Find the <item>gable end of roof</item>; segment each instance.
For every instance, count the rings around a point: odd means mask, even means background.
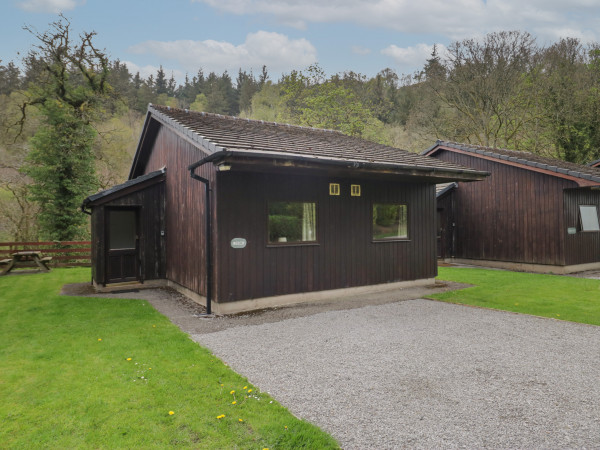
[[[511,163],[517,164],[525,169],[532,168],[555,173],[559,176],[561,175],[573,178],[583,180],[585,185],[600,183],[600,170],[588,165],[581,165],[525,152],[505,149],[485,147],[447,142],[439,140],[433,146],[420,154],[432,156],[439,151],[444,150],[448,151],[457,150],[476,155],[481,155],[486,157],[495,159],[501,162],[505,161]]]

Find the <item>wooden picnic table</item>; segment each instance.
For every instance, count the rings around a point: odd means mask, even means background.
[[[43,257],[40,251],[20,251],[11,254],[12,259],[5,259],[0,262],[7,267],[5,267],[0,274],[5,275],[9,273],[13,269],[19,265],[24,265],[28,262],[35,262],[41,271],[46,272],[51,271],[47,264],[51,261],[52,257]]]

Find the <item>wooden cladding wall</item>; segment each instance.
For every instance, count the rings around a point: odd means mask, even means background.
[[[144,173],[152,172],[166,166],[167,185],[166,194],[166,278],[202,295],[206,295],[206,277],[205,216],[205,184],[191,178],[188,166],[207,156],[187,141],[165,127],[161,127],[154,142],[154,147],[146,164]],[[214,200],[216,191],[215,181],[215,169],[211,163],[198,168],[195,173],[210,180]]]
[[[328,178],[322,176],[221,172],[217,175],[219,188],[217,211],[219,237],[217,252],[219,256],[217,270],[219,274],[216,297],[222,302],[302,292],[306,292],[436,277],[435,190],[433,185]],[[317,244],[297,245],[267,245],[267,201],[284,201],[317,202]],[[408,205],[409,241],[372,242],[372,203],[404,203]],[[245,238],[248,245],[242,249],[233,249],[230,244],[233,238]],[[341,195],[329,196],[330,182],[341,184]],[[351,197],[350,184],[361,184],[361,197]]]
[[[577,186],[575,182],[473,156],[446,151],[436,153],[437,158],[479,170],[487,171],[492,174],[484,181],[469,183],[461,182],[456,192],[456,220],[457,232],[456,258],[492,260],[555,265],[565,265],[565,230],[563,214],[563,189]]]
[[[566,250],[566,265],[600,262],[600,232],[596,231],[582,232],[579,212],[579,205],[595,205],[600,212],[600,191],[588,189],[568,189],[564,191],[565,216]],[[567,227],[575,228],[576,234],[567,234]]]
[[[163,181],[94,207],[92,217],[92,233],[94,243],[92,247],[92,277],[97,283],[104,284],[108,282],[106,271],[106,256],[108,243],[106,215],[109,209],[116,208],[130,207],[138,210],[138,245],[141,280],[160,279],[165,278],[165,240],[161,233],[164,227],[165,209],[165,185]]]

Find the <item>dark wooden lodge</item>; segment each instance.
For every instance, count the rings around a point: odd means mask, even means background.
[[[465,262],[532,271],[561,273],[600,268],[600,231],[599,227],[600,195],[600,169],[522,152],[437,141],[436,145],[423,153],[443,161],[462,165],[492,174],[482,182],[471,184],[459,182],[438,191],[438,218],[439,256]]]
[[[318,299],[324,291],[343,288],[386,289],[408,282],[431,283],[436,275],[435,186],[439,182],[480,180],[487,175],[480,171],[344,135],[338,132],[256,121],[150,105],[128,182],[84,200],[85,210],[91,210],[94,247],[93,280],[98,285],[133,279],[144,281],[159,278],[188,295],[210,304],[215,312],[226,313]],[[121,240],[130,247],[121,248]]]

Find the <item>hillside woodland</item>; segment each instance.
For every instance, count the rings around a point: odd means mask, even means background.
[[[582,164],[600,158],[600,46],[569,38],[541,47],[531,34],[517,31],[492,33],[484,37],[453,42],[442,54],[436,47],[424,66],[417,74],[400,75],[388,67],[371,77],[350,71],[329,76],[317,65],[285,74],[275,81],[264,66],[259,73],[240,69],[237,74],[204,72],[200,60],[197,73],[187,75],[181,84],[162,69],[145,79],[93,45],[94,32],[72,38],[69,23],[63,16],[46,33],[34,34],[39,42],[21,62],[0,62],[0,240],[74,239],[89,236],[85,216],[76,210],[84,196],[126,180],[148,103],[242,117],[339,130],[351,135],[420,153],[439,139],[528,151]]]

